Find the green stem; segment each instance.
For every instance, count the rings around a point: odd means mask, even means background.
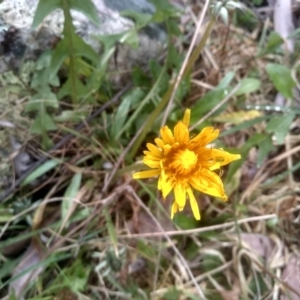
[[[73,104],[78,104],[78,101],[76,89],[76,60],[73,42],[74,28],[72,21],[72,19],[68,5],[67,0],[63,1],[63,10],[65,19],[64,26],[64,39],[68,39],[69,48],[70,46],[69,53],[70,62],[69,69],[69,74],[71,82],[71,95]]]

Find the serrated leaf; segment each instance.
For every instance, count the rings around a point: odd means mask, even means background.
[[[33,20],[32,27],[35,28],[42,23],[43,19],[48,15],[54,10],[59,8],[63,10],[66,5],[70,9],[74,9],[79,11],[83,13],[90,21],[96,25],[100,24],[99,23],[99,17],[96,8],[91,0],[83,0],[85,1],[79,0],[39,0],[36,12]]]
[[[90,0],[67,0],[70,1],[70,7],[83,13],[90,21],[96,25],[99,25],[100,22],[98,14],[96,9],[92,1]],[[66,0],[60,0],[63,1],[68,1]]]
[[[61,161],[57,160],[50,160],[46,162],[39,167],[29,175],[26,177],[22,184],[22,186],[26,185],[30,183],[36,179],[39,178],[49,171],[51,170],[61,163]]]
[[[227,113],[219,115],[211,119],[216,122],[226,123],[233,124],[238,124],[243,123],[246,121],[248,121],[256,118],[262,116],[262,113],[256,110],[250,110],[248,111],[242,111],[231,113]]]
[[[284,65],[276,64],[272,64],[274,63],[266,65],[266,70],[268,74],[275,87],[285,98],[289,99],[293,99],[293,89],[296,85],[291,75],[291,70],[285,66]]]
[[[37,70],[42,70],[49,66],[51,62],[52,54],[52,50],[48,49],[49,50],[44,51],[40,56],[37,61],[35,66]]]
[[[35,28],[42,23],[43,19],[53,11],[56,9],[61,8],[61,0],[50,0],[52,1],[46,0],[39,0],[39,1],[34,17],[32,25],[33,28]]]
[[[234,95],[237,96],[245,94],[250,94],[248,93],[256,92],[260,87],[260,80],[253,78],[245,78],[240,82],[240,86],[238,89],[235,93]]]
[[[73,200],[76,196],[79,191],[81,183],[82,178],[82,174],[80,173],[76,173],[73,177],[69,185],[64,194],[65,201],[62,201],[61,211],[62,219],[64,220],[67,215],[70,208],[73,203]]]
[[[69,77],[59,91],[57,95],[59,99],[61,99],[68,95],[72,95],[72,89],[74,89],[78,99],[82,98],[88,94],[89,92],[89,91],[88,87],[83,84],[76,76],[74,79],[74,81],[73,82],[71,77]]]
[[[53,52],[50,71],[50,78],[55,77],[60,67],[67,57],[71,55],[85,57],[93,62],[97,64],[99,60],[99,57],[96,52],[77,35],[73,32],[69,36],[64,38],[57,46]]]
[[[285,139],[289,131],[290,126],[293,121],[295,114],[293,113],[287,113],[280,116],[276,116],[272,118],[269,122],[266,127],[266,131],[269,133],[274,133],[275,136],[278,144],[283,144]]]
[[[143,28],[144,27],[150,23],[152,19],[152,15],[150,14],[141,13],[136,11],[135,11],[126,10],[121,12],[121,16],[129,18],[134,20],[136,28],[139,29]]]
[[[54,122],[48,113],[44,112],[45,113],[38,113],[38,114],[31,127],[30,132],[32,134],[43,134],[45,130],[46,131],[56,130],[57,128],[56,124]]]
[[[57,108],[59,107],[59,104],[55,94],[51,92],[50,88],[47,86],[45,87],[41,87],[39,93],[32,96],[26,106],[25,111],[28,112],[35,111],[39,111],[40,109],[44,109],[44,107],[48,107]]]

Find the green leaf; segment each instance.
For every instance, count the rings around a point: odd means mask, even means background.
[[[46,112],[46,110],[42,105],[38,112],[37,116],[34,121],[31,127],[30,132],[31,134],[35,134],[42,135],[42,144],[44,148],[48,148],[52,146],[52,142],[47,133],[49,131],[58,129],[57,128],[57,127],[50,115]]]
[[[33,95],[26,106],[25,111],[28,112],[34,111],[38,111],[45,108],[46,107],[58,108],[59,106],[56,96],[50,89],[49,86],[43,86],[42,88],[41,86],[37,94]]]
[[[30,183],[34,180],[41,177],[42,176],[47,172],[54,168],[61,163],[61,161],[52,159],[46,162],[39,167],[29,175],[26,177],[22,184],[22,186],[24,186]]]
[[[73,203],[73,200],[76,196],[77,195],[81,185],[82,175],[81,173],[76,173],[73,177],[69,185],[64,194],[65,201],[62,201],[61,211],[62,219],[64,220],[66,217],[69,211],[69,210]]]
[[[136,30],[129,30],[129,31],[117,34],[106,35],[102,35],[94,36],[98,41],[100,41],[104,49],[105,56],[109,55],[110,57],[109,53],[114,53],[114,49],[117,43],[122,43],[127,44],[135,49],[138,48],[139,42],[139,40],[138,35]],[[101,60],[106,62],[107,58],[102,57]]]
[[[196,219],[192,216],[188,216],[184,214],[176,214],[174,218],[174,223],[180,227],[182,229],[186,230],[196,228],[199,226],[199,221],[195,220]]]
[[[129,18],[134,20],[136,28],[139,29],[143,28],[144,27],[150,23],[152,19],[152,15],[138,12],[136,11],[126,10],[121,12],[121,16]]]
[[[237,96],[245,94],[250,94],[248,93],[256,92],[260,87],[260,80],[253,78],[245,78],[240,82],[240,86],[237,91],[236,91],[234,95]]]
[[[78,99],[80,99],[86,96],[89,92],[89,90],[87,86],[82,83],[76,76],[75,76],[72,81],[72,77],[70,75],[69,77],[65,83],[63,85],[59,91],[57,95],[59,99],[63,99],[65,97],[69,95],[72,95],[73,89],[74,89]]]
[[[231,83],[235,76],[235,72],[233,71],[231,71],[227,73],[222,79],[218,85],[218,88],[225,88],[229,87],[230,83]]]
[[[278,144],[283,144],[285,139],[289,131],[290,126],[293,121],[295,117],[295,113],[285,113],[284,115],[278,116],[273,117],[269,122],[266,127],[266,131],[269,133],[274,133],[275,136]]]
[[[89,0],[83,0],[85,1],[79,0],[60,0],[63,2],[70,1],[70,8],[77,10],[83,13],[90,21],[96,25],[99,25],[100,22],[98,14],[96,9],[93,3],[93,1]]]
[[[290,69],[283,65],[277,64],[272,64],[274,63],[266,65],[266,70],[268,74],[275,87],[285,98],[289,99],[293,99],[293,89],[296,85],[291,75],[291,73]]]
[[[113,245],[115,249],[117,249],[118,239],[116,232],[116,230],[113,222],[112,221],[111,217],[108,211],[107,207],[104,207],[103,211],[106,222],[106,226],[109,234],[110,240]]]
[[[50,78],[53,78],[57,73],[60,67],[67,57],[71,55],[77,56],[81,56],[85,57],[89,59],[96,64],[98,63],[99,57],[96,52],[77,35],[73,31],[70,36],[65,37],[57,46],[53,52],[50,71]]]
[[[274,147],[272,139],[270,135],[269,134],[266,138],[259,143],[259,148],[258,152],[257,165],[259,167],[261,166],[264,160],[270,152],[271,151],[275,148]]]
[[[175,285],[174,287],[168,288],[168,289],[164,294],[162,299],[167,300],[180,300],[183,292],[182,291],[177,289]]]
[[[79,0],[39,0],[38,6],[33,20],[32,27],[35,28],[42,23],[43,19],[48,15],[54,10],[59,8],[63,10],[66,5],[70,9],[74,9],[79,11],[86,15],[87,18],[96,25],[100,24],[99,23],[99,17],[96,8],[91,0],[83,0],[85,1]]]
[[[30,133],[35,134],[41,134],[45,131],[57,130],[57,126],[56,125],[48,113],[44,112],[42,113],[38,113],[38,114],[34,121],[30,130]]]
[[[55,116],[53,116],[53,120],[56,122],[62,122],[60,123],[69,122],[73,122],[78,123],[84,120],[87,116],[88,115],[83,112],[74,110],[63,110],[59,115]]]
[[[139,39],[138,32],[135,30],[132,30],[128,31],[126,36],[124,37],[126,37],[124,41],[124,43],[128,45],[134,49],[138,49],[139,47]]]
[[[231,89],[230,84],[234,77],[235,73],[233,72],[229,72],[220,82],[218,86],[214,89],[210,91],[206,94],[202,98],[198,100],[192,109],[193,112],[192,117],[191,123],[193,123],[215,107],[230,91]],[[219,114],[221,110],[223,110],[226,106],[227,105],[223,105],[215,114]]]
[[[113,139],[116,139],[119,135],[119,133],[124,125],[127,118],[128,114],[131,104],[132,96],[135,97],[134,92],[136,92],[139,90],[133,90],[133,92],[127,95],[123,100],[119,106],[114,118],[111,129],[111,135]]]
[[[265,51],[267,53],[273,52],[279,48],[284,42],[284,41],[280,35],[276,32],[272,31],[274,32],[271,32],[268,38],[268,40]]]
[[[52,11],[61,7],[61,0],[50,0],[52,1],[46,0],[39,0],[39,1],[34,17],[32,25],[33,28],[35,28],[42,23],[43,19],[52,12]]]
[[[218,267],[219,267],[224,264],[224,261],[222,261],[222,254],[218,255],[217,251],[216,254],[204,254],[203,257],[202,266],[203,272],[208,272],[213,270]]]
[[[229,85],[233,79],[235,73],[233,72],[229,72],[220,82],[218,86],[213,90],[210,91],[202,98],[197,101],[192,110],[193,111],[191,123],[193,123],[204,115],[216,106],[220,101],[224,99],[231,89]],[[224,105],[215,113],[218,113],[226,107],[226,105]]]
[[[232,134],[238,131],[240,131],[244,129],[248,128],[258,123],[268,119],[271,117],[269,116],[263,116],[247,121],[246,121],[240,124],[222,132],[221,131],[220,137],[223,137],[227,135]]]
[[[181,11],[179,9],[172,5],[167,1],[155,0],[151,0],[151,2],[155,5],[156,9],[156,11],[154,15],[153,16],[153,22],[161,22],[165,21],[171,17],[173,17],[178,16]]]
[[[192,113],[191,119],[191,123],[194,123],[194,121],[199,119],[216,106],[220,102],[226,97],[229,88],[217,88],[215,89],[210,91],[202,98],[198,100],[192,109],[193,115]]]

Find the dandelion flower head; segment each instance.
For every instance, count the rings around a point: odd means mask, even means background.
[[[200,211],[193,190],[197,190],[201,192],[221,199],[227,202],[227,197],[224,188],[222,180],[215,171],[235,160],[240,159],[240,155],[228,153],[222,149],[216,149],[206,146],[218,137],[219,130],[209,127],[205,127],[199,134],[192,138],[190,138],[188,127],[190,120],[190,110],[186,109],[184,118],[175,125],[173,134],[169,127],[165,126],[160,129],[160,138],[155,138],[155,144],[147,143],[148,151],[144,151],[143,163],[150,167],[150,170],[138,172],[133,174],[133,179],[141,179],[159,176],[158,185],[158,189],[161,190],[164,200],[173,189],[174,193],[174,199],[171,210],[171,218],[173,218],[175,213],[182,210],[185,206],[188,197],[194,217],[200,221]]]

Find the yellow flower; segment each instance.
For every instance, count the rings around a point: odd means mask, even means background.
[[[174,128],[174,135],[167,125],[160,129],[161,138],[155,138],[156,145],[150,143],[146,144],[149,151],[144,151],[145,155],[143,161],[152,170],[143,171],[133,174],[133,179],[141,179],[159,176],[158,185],[158,189],[162,191],[164,200],[173,188],[174,190],[175,199],[172,205],[171,214],[171,219],[177,211],[182,211],[186,203],[186,196],[188,196],[194,216],[197,220],[200,220],[200,214],[198,205],[195,197],[192,188],[206,194],[220,198],[227,202],[227,199],[221,179],[214,171],[231,162],[240,159],[240,155],[228,153],[222,149],[215,149],[206,146],[219,136],[219,130],[209,127],[204,128],[196,137],[190,139],[188,127],[190,119],[190,110],[186,109],[183,120],[178,122]]]

